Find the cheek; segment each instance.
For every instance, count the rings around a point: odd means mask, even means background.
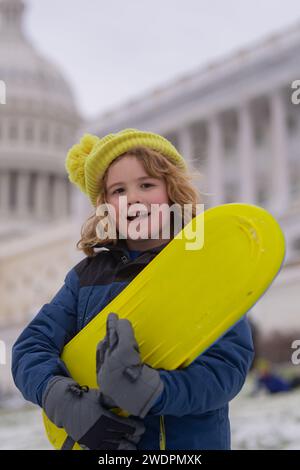
[[[107,204],[109,204],[109,212],[110,216],[114,221],[116,217],[117,221],[118,220],[118,216],[119,212],[118,204],[113,200],[110,198],[107,199]]]
[[[155,190],[150,196],[149,194],[149,202],[152,203],[159,204],[168,203],[169,201],[169,197],[166,188],[157,188],[156,192]]]

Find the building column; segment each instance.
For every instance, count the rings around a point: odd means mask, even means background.
[[[181,154],[188,163],[192,161],[193,155],[193,151],[192,138],[190,130],[188,126],[183,126],[183,127],[179,129],[178,133],[179,143],[179,150]]]
[[[270,169],[271,177],[271,208],[278,214],[283,213],[288,206],[289,200],[289,190],[288,157],[287,132],[287,122],[286,109],[284,101],[284,97],[280,90],[276,90],[270,97],[271,113],[271,134],[272,156],[272,168]]]
[[[17,192],[17,196],[16,207],[18,215],[22,217],[23,216],[27,216],[29,212],[29,199],[30,181],[30,177],[29,173],[19,173],[17,179],[17,184],[16,188]]]
[[[62,218],[68,216],[68,186],[67,188],[68,182],[63,178],[58,176],[54,178],[53,197],[52,205],[53,209],[53,217],[57,219],[58,218]]]
[[[223,159],[223,153],[222,132],[220,120],[217,115],[212,115],[208,121],[208,158],[207,162],[208,166],[207,168],[208,178],[208,200],[209,206],[214,206],[223,203],[224,199],[224,182]]]
[[[48,175],[38,175],[37,178],[35,190],[34,201],[35,206],[34,211],[35,216],[41,219],[45,219],[49,217],[48,201],[49,195],[49,180]]]
[[[9,190],[10,192],[9,183],[9,172],[7,171],[2,171],[0,175],[0,210],[2,214],[7,214],[10,212],[9,201]]]
[[[255,154],[254,139],[252,119],[250,109],[250,103],[243,103],[241,107],[238,110],[238,150],[239,172],[240,172],[239,179],[240,183],[239,198],[241,202],[254,204],[256,200],[255,193]]]

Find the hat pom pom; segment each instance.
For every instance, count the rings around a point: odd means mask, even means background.
[[[69,151],[66,158],[66,162],[65,166],[69,176],[69,180],[73,183],[77,185],[85,193],[85,164],[86,160],[100,139],[96,136],[89,134],[85,134],[81,139],[79,143],[74,145]]]

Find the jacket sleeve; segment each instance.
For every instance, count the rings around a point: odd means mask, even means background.
[[[220,339],[191,363],[187,368],[168,371],[159,369],[160,376],[164,384],[164,389],[159,399],[149,411],[149,415],[168,415],[179,416],[199,414],[217,409],[225,405],[237,395],[243,386],[254,356],[254,351],[251,330],[246,315]]]
[[[14,381],[17,387],[21,392],[25,399],[41,406],[43,390],[52,376],[58,375],[69,376],[68,370],[60,358],[61,353],[65,344],[76,334],[77,322],[77,305],[79,286],[78,276],[73,268],[66,276],[64,284],[54,297],[50,303],[45,304],[34,318],[21,334],[14,344],[12,351],[12,373]]]

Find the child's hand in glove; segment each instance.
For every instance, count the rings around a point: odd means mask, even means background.
[[[49,419],[59,427],[63,427],[73,442],[72,445],[76,442],[84,449],[102,450],[136,450],[136,446],[145,431],[142,421],[137,418],[126,418],[118,416],[106,409],[101,402],[101,395],[98,389],[89,389],[86,387],[81,387],[71,378],[59,376],[55,376],[49,381],[43,394],[43,408]]]
[[[99,387],[104,399],[116,404],[120,408],[128,412],[133,415],[143,418],[154,404],[163,391],[163,384],[158,371],[143,363],[140,356],[139,348],[134,335],[134,331],[129,320],[125,319],[119,319],[116,313],[109,313],[107,320],[107,328],[106,337],[98,344],[97,351],[97,375]]]

